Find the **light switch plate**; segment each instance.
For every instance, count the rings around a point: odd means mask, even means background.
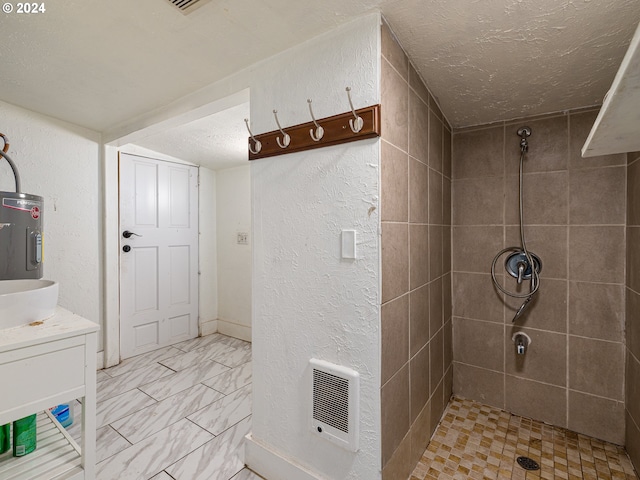
[[[342,258],[347,259],[356,259],[356,230],[342,230]]]

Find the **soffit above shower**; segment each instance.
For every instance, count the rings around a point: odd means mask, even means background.
[[[584,157],[640,151],[640,137],[637,132],[640,120],[640,27],[639,25],[629,47],[588,138],[582,150]]]
[[[640,3],[636,0],[410,0],[296,0],[217,0],[202,4],[188,15],[179,15],[168,0],[112,0],[108,2],[73,0],[47,3],[45,13],[28,15],[3,14],[0,56],[9,68],[0,69],[1,100],[99,131],[108,131],[269,57],[364,14],[381,10],[454,127],[473,125],[527,115],[600,104],[618,68],[640,16]]]

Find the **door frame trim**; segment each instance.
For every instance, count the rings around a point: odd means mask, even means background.
[[[125,126],[115,128],[103,137],[104,142],[102,150],[103,196],[104,215],[103,220],[103,263],[104,267],[102,280],[104,297],[104,368],[116,365],[120,362],[120,349],[119,246],[119,189],[118,156],[119,151],[140,155],[143,150],[130,144],[153,133],[182,125],[249,101],[250,93],[248,87],[232,93],[222,87],[223,91],[213,93],[209,91],[197,92],[180,100],[179,105],[173,104],[162,111],[156,111]],[[159,159],[178,160],[171,157],[153,152]],[[176,114],[181,109],[182,113]]]

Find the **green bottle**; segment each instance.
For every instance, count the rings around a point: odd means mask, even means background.
[[[36,447],[36,433],[37,415],[35,414],[26,417],[13,422],[13,456],[17,457],[26,455],[34,451]]]
[[[10,424],[6,424],[1,426],[0,427],[0,454],[7,452],[11,448],[10,433]]]

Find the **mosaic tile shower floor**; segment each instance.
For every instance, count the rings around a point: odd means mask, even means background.
[[[467,400],[453,398],[447,408],[442,420],[422,458],[411,475],[410,480],[486,479],[499,480],[507,479],[630,480],[638,479],[624,448],[577,433],[514,415],[499,409]],[[517,456],[528,456],[540,465],[540,471],[526,471],[516,463]]]

